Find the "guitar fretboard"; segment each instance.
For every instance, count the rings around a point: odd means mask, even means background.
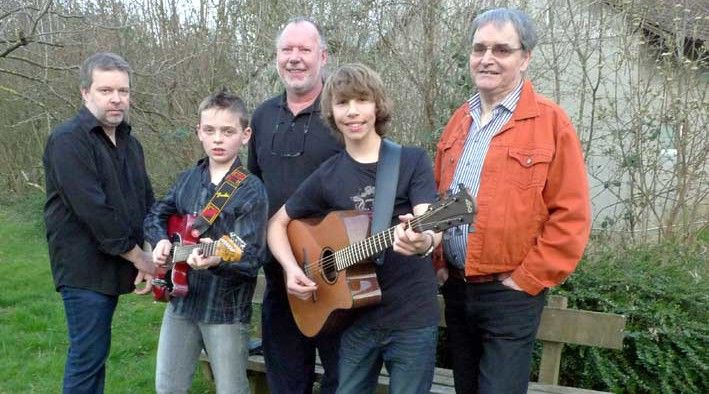
[[[338,272],[379,253],[394,244],[394,233],[395,227],[390,228],[351,245],[334,253],[335,259],[335,266]]]
[[[191,254],[194,249],[198,248],[202,249],[203,255],[206,257],[214,255],[219,241],[208,243],[202,243],[191,245],[175,245],[173,249],[173,262],[179,262],[186,261],[188,256]]]
[[[420,233],[424,231],[431,230],[438,233],[455,226],[472,223],[474,219],[475,205],[473,200],[465,189],[461,188],[457,193],[431,206],[421,215],[410,220],[408,224],[415,232]],[[334,270],[339,272],[365,260],[393,245],[396,225],[358,242],[352,244],[331,254],[322,257],[310,264],[306,261],[303,268],[309,276],[311,272]]]

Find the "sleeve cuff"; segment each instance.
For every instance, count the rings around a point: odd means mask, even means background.
[[[138,244],[129,238],[119,238],[115,239],[105,239],[99,242],[99,250],[104,253],[111,255],[118,256],[131,250]]]
[[[545,289],[545,286],[542,285],[533,278],[526,273],[521,266],[512,272],[511,279],[523,290],[530,295],[535,296]]]

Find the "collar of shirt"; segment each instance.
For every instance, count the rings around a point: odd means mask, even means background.
[[[298,113],[298,115],[311,113],[320,113],[320,103],[321,95],[319,94],[311,105],[307,107]],[[290,112],[290,108],[287,105],[287,93],[288,92],[284,91],[277,102],[277,106],[281,110],[286,110]]]
[[[201,182],[204,187],[209,187],[211,184],[211,176],[209,172],[209,157],[204,157],[199,159],[196,165],[199,169],[201,176]],[[239,157],[237,156],[235,160],[225,176],[225,177],[232,173],[235,169],[242,165]]]
[[[522,79],[515,89],[511,92],[497,105],[493,109],[493,111],[500,107],[507,110],[508,112],[513,113],[518,103],[524,81]],[[473,118],[479,118],[481,110],[481,103],[480,96],[479,92],[474,95],[468,100],[469,110],[471,115],[478,115]]]
[[[87,132],[99,132],[103,134],[103,130],[102,126],[96,118],[85,105],[82,105],[78,113],[79,125],[81,128]],[[131,131],[131,127],[124,119],[116,128],[116,136],[122,138],[122,137],[130,135]]]

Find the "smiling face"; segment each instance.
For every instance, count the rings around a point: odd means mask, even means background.
[[[118,70],[108,70],[94,69],[92,72],[92,83],[87,89],[81,89],[82,98],[87,109],[92,113],[107,132],[112,133],[115,129],[124,119],[129,109],[130,89],[130,83],[128,73]]]
[[[242,129],[239,114],[231,111],[215,107],[203,110],[201,113],[197,133],[205,152],[209,158],[210,166],[230,167],[237,156],[241,147],[247,144],[251,135],[251,130],[249,127]]]
[[[278,73],[285,86],[288,94],[305,95],[322,86],[322,69],[327,62],[327,51],[321,47],[318,31],[311,23],[303,21],[287,25],[279,38],[277,45],[277,58],[276,58]]]
[[[493,23],[489,23],[482,26],[475,32],[469,60],[471,77],[484,101],[494,104],[498,103],[520,83],[529,64],[531,53],[525,50],[519,50],[521,44],[517,33],[511,22],[500,26]],[[472,49],[477,46],[504,48],[509,49],[509,54],[502,51],[502,56],[496,56],[487,48],[482,54]]]
[[[344,138],[346,144],[364,142],[371,138],[378,138],[375,125],[377,120],[376,115],[376,103],[368,98],[360,96],[352,98],[333,97],[332,102],[332,116],[337,127]]]

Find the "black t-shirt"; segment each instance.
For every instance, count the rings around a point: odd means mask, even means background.
[[[249,147],[248,170],[262,180],[267,190],[269,202],[269,218],[277,211],[304,180],[327,159],[342,149],[342,145],[337,141],[321,118],[319,97],[311,106],[294,115],[287,106],[285,94],[270,98],[257,108],[252,116],[251,125],[253,131]]]
[[[376,268],[377,276],[382,292],[382,302],[376,306],[359,310],[358,323],[374,328],[408,329],[436,325],[439,316],[435,275],[430,258],[399,255],[390,248],[385,251],[384,263]],[[290,218],[321,217],[334,210],[356,210],[371,211],[373,207],[377,163],[358,163],[344,151],[329,159],[310,176],[286,202],[286,210]],[[414,205],[434,202],[436,197],[435,183],[430,161],[424,151],[418,148],[403,147],[392,224],[398,224],[398,215],[412,212]]]

